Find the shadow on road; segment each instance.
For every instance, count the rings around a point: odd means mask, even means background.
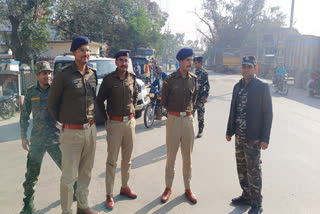
[[[235,209],[228,213],[231,214],[241,214],[246,212],[250,207],[251,206],[237,206],[229,205],[231,206],[235,207],[233,208]]]
[[[107,208],[106,207],[105,201],[102,202],[93,206],[92,209],[99,212],[110,212],[113,211]],[[129,200],[133,200],[135,199],[131,199],[125,196],[121,196],[120,194],[114,197],[115,207],[116,205],[116,203],[120,201]]]
[[[164,144],[156,148],[138,156],[132,159],[131,163],[132,161],[131,169],[136,169],[144,166],[149,165],[162,160],[166,159],[166,144]],[[105,172],[103,172],[98,176],[101,178],[105,178]],[[116,173],[120,172],[121,170],[122,169],[118,168],[116,169]]]
[[[208,102],[214,99],[215,99],[223,101],[230,101],[231,103],[231,95],[230,97],[228,96],[233,94],[231,93],[227,93],[225,94],[214,96],[210,95],[208,98]]]
[[[185,195],[183,195],[185,194],[181,195],[172,200],[171,200],[168,202],[163,206],[156,211],[152,213],[155,214],[159,214],[168,213],[174,208],[180,204],[185,203],[189,203],[190,205],[194,205],[193,203],[189,202]],[[159,200],[160,202],[160,199]]]
[[[19,140],[20,138],[20,127],[18,122],[14,122],[16,123],[4,124],[6,125],[0,125],[0,133],[1,131],[0,143],[4,143],[10,141]],[[15,130],[17,131],[14,131]]]
[[[51,209],[55,208],[60,205],[60,200],[58,200],[52,203],[47,207],[40,210],[38,210],[34,213],[37,214],[41,214],[49,212]]]
[[[160,200],[161,200],[159,196],[158,198],[157,198],[145,206],[134,213],[135,214],[146,214],[155,207],[162,204]]]
[[[172,209],[180,204],[184,203],[188,203],[192,205],[194,205],[190,202],[189,202],[183,194],[171,200],[165,204],[162,203],[160,197],[157,198],[151,202],[134,213],[135,214],[146,214],[157,206],[162,205],[159,209],[153,212],[153,214],[158,214],[169,213]]]
[[[132,169],[136,169],[147,165],[152,164],[159,161],[166,159],[166,144],[163,144],[163,145],[156,148],[132,159]]]
[[[289,91],[287,96],[283,96],[283,98],[288,99],[304,104],[315,108],[320,109],[320,99],[315,97],[313,98],[308,96],[308,91],[302,89],[294,88],[296,87],[291,87],[290,86]],[[281,97],[280,95],[276,94],[273,93],[272,96],[275,97]]]
[[[154,122],[153,127],[149,128],[146,128],[144,124],[145,123],[143,123],[136,125],[136,134],[142,133],[148,131],[152,131],[153,129],[160,128],[166,125],[166,120],[164,119],[160,120],[162,121],[156,120]],[[99,136],[97,136],[96,140],[100,140],[102,139],[106,140],[106,130],[104,125],[102,123],[101,125],[97,125],[97,134],[101,132],[104,132],[104,134]]]
[[[160,128],[166,124],[166,120],[164,119],[160,120],[159,122],[159,120],[155,120],[153,126],[150,128],[146,128],[144,124],[145,123],[143,123],[136,125],[136,134],[138,134],[146,131],[150,131],[156,128]]]

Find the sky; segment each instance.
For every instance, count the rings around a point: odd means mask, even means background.
[[[199,26],[200,23],[198,18],[191,12],[195,10],[201,12],[202,5],[202,0],[154,0],[160,5],[163,10],[169,13],[169,18],[168,22],[170,31],[173,33],[185,33],[185,40],[191,39],[192,40],[200,39],[201,35],[197,31],[197,25]],[[304,34],[320,36],[320,23],[319,25],[320,17],[320,0],[295,0],[294,23],[294,27],[297,28],[300,33]],[[290,20],[291,4],[292,0],[266,0],[267,6],[280,6],[281,10],[287,15],[286,24],[288,28]]]

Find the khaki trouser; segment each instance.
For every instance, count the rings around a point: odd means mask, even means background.
[[[185,189],[190,189],[191,173],[192,166],[191,163],[191,156],[193,148],[194,140],[194,129],[193,125],[194,121],[193,116],[180,117],[174,116],[169,114],[166,124],[166,135],[167,155],[167,159],[165,173],[165,180],[167,189],[172,187],[175,170],[175,162],[180,143],[181,143],[181,150],[183,162],[183,173]]]
[[[107,135],[108,155],[106,163],[106,195],[113,195],[113,191],[115,175],[117,163],[118,155],[121,146],[121,158],[122,156],[121,165],[122,189],[127,187],[130,174],[131,162],[131,157],[133,149],[133,145],[135,141],[135,130],[136,122],[134,118],[130,120],[125,122],[114,121],[112,120],[108,120],[107,124]]]
[[[88,196],[89,192],[88,188],[91,178],[91,172],[93,167],[96,147],[96,127],[94,123],[92,126],[86,129],[79,130],[75,129],[65,129],[61,132],[60,136],[60,140],[62,156],[62,171],[60,187],[60,192],[62,212],[64,214],[72,214],[73,192],[73,185],[78,176],[78,184],[76,194],[78,206],[80,209],[84,209],[88,208]]]

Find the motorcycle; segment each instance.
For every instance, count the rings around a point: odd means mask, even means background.
[[[153,126],[154,122],[154,120],[161,120],[163,116],[167,117],[167,110],[161,106],[161,97],[160,92],[157,88],[152,86],[148,95],[151,101],[150,102],[146,107],[146,108],[144,112],[144,123],[146,127],[146,128],[150,128]]]
[[[277,94],[286,96],[288,93],[289,89],[288,85],[287,80],[288,75],[286,73],[285,75],[281,75],[281,77],[277,80],[273,81],[272,88],[274,93],[278,93]]]
[[[311,76],[312,79],[309,81],[308,86],[309,86],[308,88],[309,96],[312,97],[316,96],[320,96],[320,72],[313,72]]]
[[[13,116],[16,111],[16,103],[15,99],[17,99],[13,96],[1,96],[0,99],[0,116],[4,119],[9,119]]]

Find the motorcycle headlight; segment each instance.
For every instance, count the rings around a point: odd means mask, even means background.
[[[155,94],[154,93],[150,93],[149,96],[150,98],[154,98],[155,96]]]

